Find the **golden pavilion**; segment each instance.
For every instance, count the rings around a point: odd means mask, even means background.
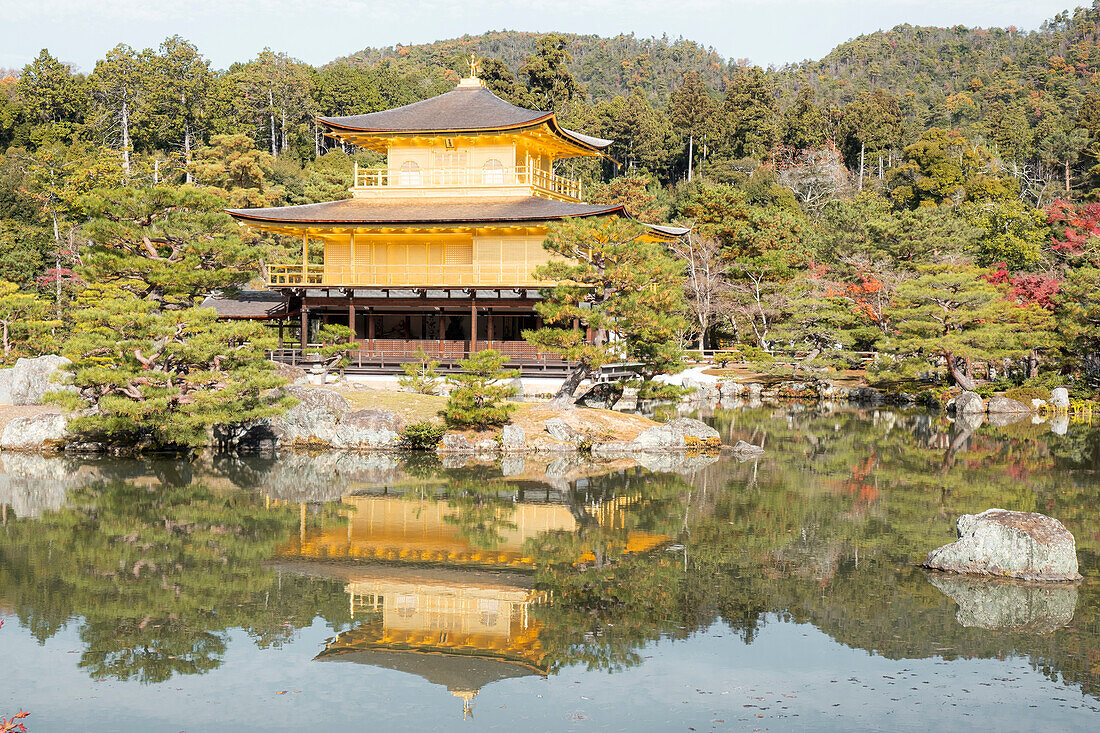
[[[522,109],[495,96],[476,76],[476,64],[471,59],[471,72],[453,91],[403,107],[361,115],[317,118],[326,134],[344,143],[385,154],[386,166],[374,169],[355,168],[351,199],[285,207],[229,210],[232,216],[252,229],[301,238],[301,257],[293,262],[267,265],[264,291],[252,293],[236,304],[211,302],[227,317],[277,318],[298,320],[301,351],[306,351],[319,325],[330,323],[351,326],[361,349],[352,356],[352,371],[383,373],[394,371],[420,348],[446,365],[475,351],[491,348],[509,356],[516,367],[555,370],[565,366],[557,356],[539,353],[522,339],[522,331],[541,326],[534,306],[545,283],[534,279],[533,270],[550,259],[542,244],[551,223],[570,217],[628,216],[621,204],[583,204],[580,182],[555,173],[555,163],[564,159],[605,156],[611,142],[562,127],[553,113]],[[650,226],[648,236],[669,241],[687,231],[676,227]],[[323,262],[310,261],[310,244],[323,244]],[[269,293],[280,293],[283,302],[275,303]]]

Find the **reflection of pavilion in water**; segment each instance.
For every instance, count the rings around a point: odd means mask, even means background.
[[[538,502],[508,500],[491,505],[495,529],[490,540],[463,528],[460,508],[443,496],[365,495],[344,496],[340,524],[308,528],[304,503],[299,535],[279,551],[297,570],[344,580],[352,617],[360,622],[331,641],[317,658],[326,661],[350,661],[412,673],[445,687],[464,701],[464,714],[470,713],[470,700],[489,682],[549,671],[540,637],[543,626],[531,614],[532,607],[553,602],[550,592],[536,589],[529,573],[536,562],[526,543],[546,533],[577,533],[586,523],[606,529],[624,529],[625,510],[635,499],[626,496],[572,505],[564,495],[542,496]],[[642,552],[669,542],[666,535],[631,531],[626,534],[627,552]],[[591,553],[579,552],[576,562],[591,561]]]

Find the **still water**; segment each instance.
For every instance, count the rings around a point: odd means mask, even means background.
[[[730,443],[741,438],[766,445],[765,457],[745,463],[705,456],[648,462],[526,458],[490,463],[333,454],[128,461],[0,455],[0,716],[27,709],[29,731],[389,730],[705,731],[716,730],[1100,730],[1100,429],[1030,423],[960,430],[941,416],[891,411],[814,411],[793,407],[717,411],[708,417]],[[954,518],[991,507],[1040,511],[1062,520],[1076,537],[1084,582],[1057,588],[971,582],[923,572],[917,564],[928,550],[953,539]]]

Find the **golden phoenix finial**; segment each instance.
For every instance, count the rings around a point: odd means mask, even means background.
[[[470,71],[470,78],[477,78],[477,74],[480,63],[476,56],[475,52],[471,52],[468,63]]]

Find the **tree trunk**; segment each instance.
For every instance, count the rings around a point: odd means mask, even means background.
[[[270,112],[269,116],[270,122],[271,152],[273,157],[277,157],[278,153],[277,148],[277,141],[275,129],[275,121],[273,99],[273,94],[269,89],[269,106]]]
[[[574,404],[574,394],[579,386],[586,378],[592,374],[593,370],[589,367],[582,365],[578,365],[565,380],[555,395],[546,405],[552,409],[565,409],[572,408]]]
[[[191,131],[189,121],[185,121],[184,136],[184,141],[183,139],[185,158],[185,183],[189,184],[193,183],[191,167]]]
[[[1071,189],[1070,186],[1070,165],[1067,159],[1064,164],[1064,173],[1065,189],[1066,193],[1069,193]]]
[[[1029,378],[1034,378],[1038,376],[1038,359],[1035,352],[1031,351],[1028,356],[1027,362],[1028,374]]]
[[[688,169],[688,182],[691,182],[693,177],[693,133],[689,135],[689,146]]]
[[[3,349],[4,355],[6,360],[9,355],[10,351],[9,339],[8,322],[4,320],[3,325]]]
[[[976,386],[975,380],[969,375],[968,371],[960,367],[966,367],[965,360],[955,356],[948,351],[945,355],[949,372],[954,383],[964,390],[969,391],[973,390]]]
[[[122,143],[124,179],[129,180],[131,171],[130,166],[130,149],[129,120],[128,103],[123,100],[121,111]]]
[[[863,187],[864,171],[865,143],[861,142],[860,160],[859,171],[859,179],[858,190],[862,191]]]

